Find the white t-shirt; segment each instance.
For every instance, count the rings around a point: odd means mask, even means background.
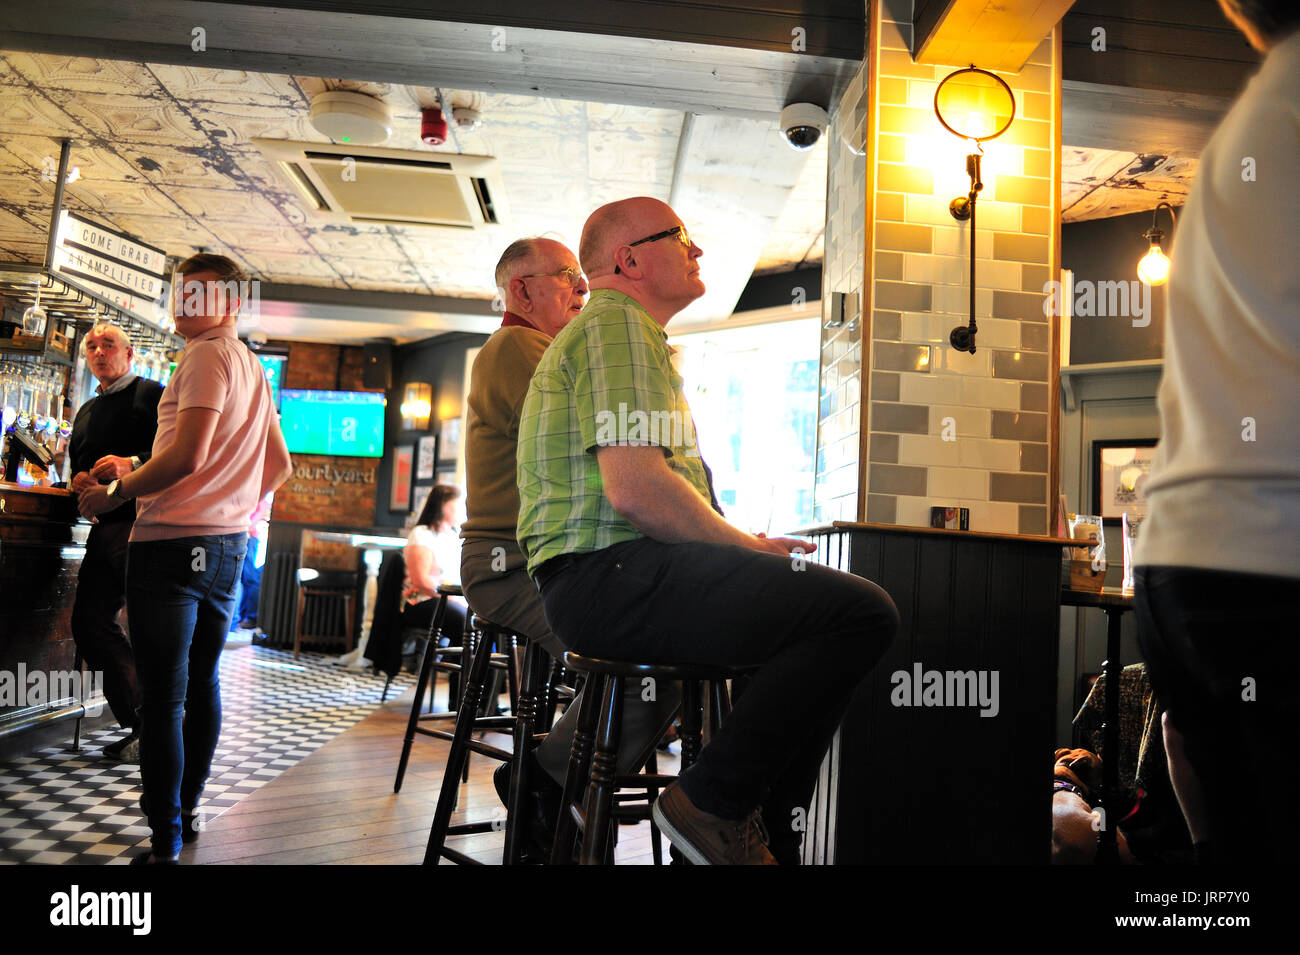
[[[1167,299],[1163,381],[1158,396],[1162,436],[1145,490],[1150,509],[1138,537],[1135,563],[1300,577],[1300,187],[1300,32],[1274,47],[1206,146],[1191,194],[1177,222]]]
[[[425,525],[415,525],[409,533],[405,550],[408,568],[410,564],[410,550],[414,547],[425,548],[433,553],[435,566],[433,576],[438,583],[460,584],[460,554],[461,542],[458,528],[445,525],[437,534]],[[432,598],[413,589],[408,572],[404,585],[404,598],[408,603]]]

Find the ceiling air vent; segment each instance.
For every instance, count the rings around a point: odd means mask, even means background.
[[[251,141],[306,202],[309,211],[322,218],[340,222],[464,229],[476,229],[507,224],[508,213],[496,158],[345,145],[255,139]]]

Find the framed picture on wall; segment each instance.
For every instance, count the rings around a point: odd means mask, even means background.
[[[1146,505],[1143,491],[1154,455],[1156,438],[1096,441],[1092,445],[1092,501],[1093,513],[1101,516],[1104,521],[1118,523],[1123,515],[1139,517],[1145,513]]]
[[[414,449],[411,445],[394,447],[391,477],[389,510],[406,513],[409,509],[411,492]]]
[[[442,421],[440,431],[439,466],[455,465],[460,453],[461,435],[461,418],[455,418]]]
[[[457,486],[457,472],[455,468],[444,468],[439,469],[436,473],[436,483],[439,484]]]
[[[437,440],[436,435],[424,435],[417,440],[416,480],[425,481],[432,479],[434,474],[436,455],[435,451]]]

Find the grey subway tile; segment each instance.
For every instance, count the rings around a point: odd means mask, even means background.
[[[899,400],[901,379],[899,374],[879,371],[873,371],[870,375],[870,386],[871,398],[878,401],[895,402]]]
[[[928,472],[926,468],[879,464],[871,464],[869,470],[868,491],[873,493],[896,494],[915,496],[926,496],[927,490]]]
[[[1024,352],[1016,352],[993,350],[992,355],[993,377],[997,378],[1016,379],[1024,381],[1045,381],[1047,377],[1048,356],[1042,353]]]
[[[993,410],[991,414],[991,437],[995,439],[1004,439],[1034,442],[1047,442],[1047,414]]]
[[[871,432],[869,440],[869,461],[881,463],[897,464],[899,452],[899,434]]]
[[[896,524],[896,497],[882,494],[868,494],[866,520],[871,523]]]
[[[1037,474],[1012,474],[997,472],[990,472],[990,500],[1041,505],[1046,503],[1047,476]]]
[[[921,405],[897,404],[871,401],[871,426],[873,431],[883,431],[899,433],[927,434],[929,430],[929,407]]]

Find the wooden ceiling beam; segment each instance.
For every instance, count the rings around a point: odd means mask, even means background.
[[[1070,8],[1074,0],[917,0],[913,8],[914,58],[917,63],[961,66],[973,64],[985,69],[1015,73],[1020,71],[1033,53]]]

